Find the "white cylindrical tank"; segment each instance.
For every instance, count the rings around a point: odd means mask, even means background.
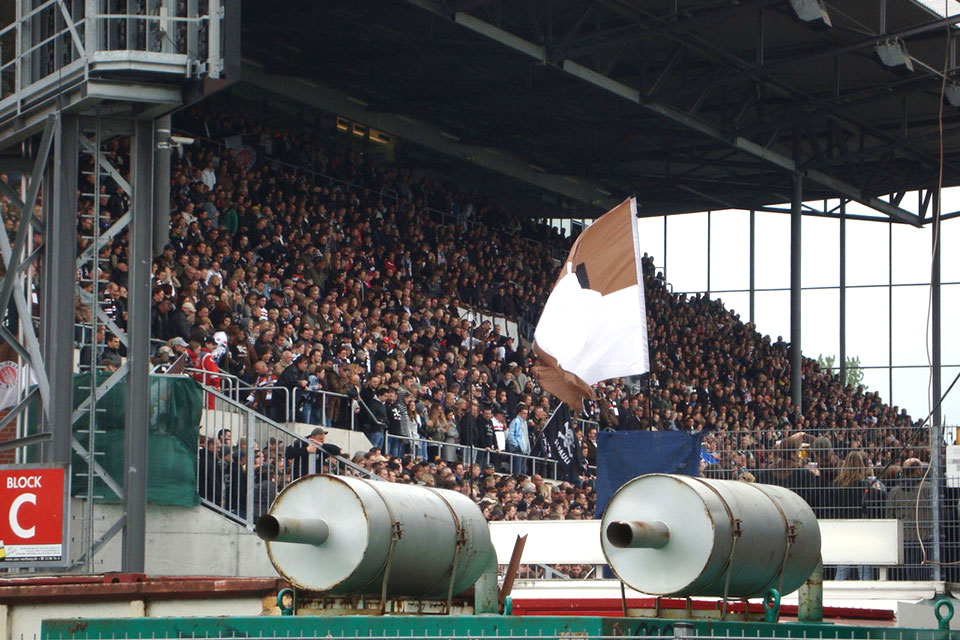
[[[301,478],[286,488],[276,499],[269,514],[258,521],[257,532],[265,541],[271,562],[280,574],[297,587],[337,595],[367,594],[379,596],[386,573],[388,596],[446,598],[452,578],[454,595],[472,586],[487,566],[493,553],[488,526],[478,506],[461,494],[446,490],[330,475],[314,475]]]
[[[649,474],[634,479],[621,487],[611,499],[604,513],[601,525],[602,549],[613,572],[627,585],[639,591],[655,595],[706,596],[751,597],[762,596],[769,588],[776,588],[784,594],[793,592],[804,582],[816,566],[820,556],[820,534],[817,520],[810,506],[795,493],[779,486],[663,474]]]

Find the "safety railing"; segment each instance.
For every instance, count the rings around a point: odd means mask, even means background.
[[[276,497],[285,486],[301,476],[314,473],[327,473],[369,478],[377,478],[372,473],[339,455],[331,448],[324,449],[287,427],[216,391],[207,389],[206,393],[214,398],[215,409],[205,410],[199,427],[197,457],[197,488],[203,505],[251,529],[259,516],[265,514]]]
[[[551,459],[494,449],[480,448],[472,446],[415,437],[394,435],[387,433],[385,437],[383,450],[387,455],[399,457],[410,454],[416,459],[425,460],[441,459],[447,462],[459,462],[465,465],[479,464],[481,468],[491,465],[500,472],[518,474],[539,474],[546,478],[553,479],[558,477],[558,461]]]
[[[459,307],[458,311],[460,318],[469,320],[477,326],[488,320],[492,326],[500,326],[503,330],[503,337],[512,337],[518,345],[521,335],[518,321],[503,314],[494,313],[470,307]]]
[[[142,0],[136,3],[117,3],[106,0],[47,0],[33,3],[16,2],[11,10],[17,14],[0,29],[0,41],[3,45],[0,63],[0,84],[4,101],[18,91],[46,90],[51,82],[61,87],[85,79],[88,71],[104,72],[136,70],[169,74],[218,77],[221,70],[224,31],[221,27],[222,0],[192,0],[188,2],[170,2],[166,0]]]
[[[315,390],[294,388],[290,396],[290,401],[287,406],[285,420],[328,427],[333,426],[344,429],[355,430],[356,422],[356,413],[353,409],[352,399],[346,395],[323,390]]]
[[[283,423],[289,422],[288,415],[288,410],[290,402],[290,389],[278,385],[256,386],[245,385],[240,388],[240,403],[274,422]]]
[[[243,382],[236,376],[225,372],[212,372],[193,367],[185,367],[184,372],[198,380],[206,388],[211,388],[228,397],[236,402],[240,402],[240,390]],[[217,380],[216,385],[209,381],[214,380]]]

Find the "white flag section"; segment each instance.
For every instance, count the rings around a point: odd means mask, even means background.
[[[649,371],[646,316],[635,201],[630,199],[610,211],[581,233],[568,255],[562,273],[548,299],[535,332],[535,349],[538,355],[537,372],[543,387],[576,408],[580,398],[593,396],[590,385],[611,378],[642,374]]]
[[[589,385],[611,378],[641,374],[649,371],[643,292],[637,284],[604,296],[590,289],[581,289],[575,274],[570,273],[562,278],[549,297],[534,337],[541,349],[553,356],[564,370],[574,374]]]

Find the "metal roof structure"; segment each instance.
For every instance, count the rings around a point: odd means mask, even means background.
[[[803,200],[842,198],[862,202],[896,221],[917,225],[932,218],[929,190],[909,210],[901,200],[905,191],[937,188],[943,138],[943,186],[960,185],[960,110],[960,87],[954,84],[956,17],[942,17],[958,7],[939,13],[913,0],[410,0],[325,1],[283,0],[243,2],[244,79],[275,90],[278,74],[311,85],[314,94],[344,98],[389,131],[389,122],[426,123],[446,140],[441,151],[545,187],[586,205],[589,215],[630,194],[636,194],[645,214],[655,215],[723,208],[757,208],[790,201],[792,173],[803,175]]]

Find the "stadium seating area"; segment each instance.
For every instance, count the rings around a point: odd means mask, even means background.
[[[824,517],[850,517],[838,489],[865,482],[884,483],[884,493],[898,483],[900,465],[908,459],[926,460],[923,435],[907,412],[885,405],[876,393],[844,387],[836,376],[804,358],[804,414],[790,403],[788,344],[765,337],[716,299],[673,295],[654,269],[652,258],[644,258],[652,372],[639,383],[619,379],[600,386],[581,416],[581,463],[561,484],[551,484],[531,467],[513,476],[496,463],[521,403],[529,408],[529,442],[533,455],[552,455],[542,435],[553,401],[538,387],[526,341],[505,337],[494,323],[474,324],[458,315],[466,307],[516,319],[522,337],[529,337],[570,242],[557,232],[501,207],[488,195],[462,193],[449,183],[370,159],[293,130],[274,130],[249,118],[195,109],[174,123],[200,140],[173,157],[170,244],[156,260],[152,336],[167,343],[157,353],[159,361],[186,350],[201,368],[204,358],[248,384],[247,404],[271,418],[283,419],[283,404],[268,386],[330,391],[362,398],[365,406],[353,418],[378,446],[380,433],[423,439],[431,446],[358,453],[354,461],[389,480],[421,483],[460,490],[479,501],[490,519],[591,518],[597,428],[706,430],[704,475],[781,484],[799,490]],[[126,278],[124,238],[118,238],[103,250],[113,267],[101,273],[103,302],[123,326]],[[322,412],[310,398],[296,409],[298,421],[329,426],[349,426],[352,403],[328,399]],[[281,485],[292,475],[291,465],[277,454],[256,457],[263,473]],[[102,187],[105,209],[114,220],[123,212],[122,194],[109,180]],[[471,465],[443,443],[490,449],[480,464]],[[123,173],[127,168],[123,144],[114,141],[107,152]],[[97,350],[99,362],[114,357],[106,344]],[[225,464],[215,458],[206,467],[212,473]],[[870,480],[871,469],[884,472],[878,481]]]

